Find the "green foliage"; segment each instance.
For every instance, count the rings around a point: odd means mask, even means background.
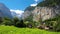
[[[43,21],[45,22],[47,26],[52,26],[53,27],[53,31],[60,31],[60,16],[57,16],[57,17],[47,20]]]
[[[23,21],[23,20],[18,19],[20,18],[15,17],[13,20],[13,25],[17,27],[25,27],[26,26]]]
[[[0,17],[0,25],[3,21],[3,18]]]
[[[16,17],[14,17],[12,21],[13,21],[14,24],[12,25],[15,25],[19,22],[21,21]]]
[[[8,25],[12,25],[12,20],[10,18],[6,17],[4,17],[3,20],[4,21],[0,24]]]
[[[29,26],[33,27],[34,23],[33,22],[33,17],[32,12],[28,17],[23,20],[27,27],[31,27]]]
[[[5,18],[0,18],[1,20],[0,21],[0,25],[4,25],[13,26],[11,25],[18,27],[26,27],[26,26],[23,21],[23,20],[18,19],[20,18],[15,17],[12,19],[11,19],[7,17],[3,17]]]
[[[19,27],[26,27],[26,26],[23,21],[24,20],[20,20],[20,22],[16,22],[16,25],[14,26]]]
[[[49,7],[53,7],[60,4],[60,0],[47,0],[43,1],[37,4],[39,5],[36,6],[39,6],[46,7],[44,6]]]
[[[26,27],[32,28],[36,28],[39,24],[39,22],[35,22],[35,21],[32,22],[28,21],[23,22],[25,23]]]

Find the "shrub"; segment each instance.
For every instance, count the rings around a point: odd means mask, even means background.
[[[14,26],[19,27],[26,27],[26,26],[23,21],[24,20],[21,20],[15,23],[17,24]]]
[[[4,21],[0,24],[8,25],[12,25],[12,20],[10,18],[6,17],[4,17],[3,20]]]
[[[60,31],[60,16],[57,16],[57,17],[47,20],[43,21],[45,22],[47,26],[52,26],[53,29],[51,30],[56,31]]]

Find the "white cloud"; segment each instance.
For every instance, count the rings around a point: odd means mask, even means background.
[[[36,2],[35,4],[31,4],[30,6],[36,6],[37,4]]]
[[[9,11],[14,12],[18,14],[21,14],[25,12],[21,10],[14,10],[12,9]]]
[[[40,0],[35,0],[33,1],[38,2]]]
[[[33,0],[36,2],[30,5],[31,6],[36,6],[38,1],[40,0]]]
[[[12,9],[10,10],[13,16],[21,17],[21,15],[25,12],[21,10],[16,10]]]

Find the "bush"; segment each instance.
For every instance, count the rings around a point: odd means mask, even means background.
[[[57,16],[57,17],[47,20],[43,21],[47,24],[44,25],[48,26],[52,26],[53,29],[51,30],[56,31],[60,31],[60,16]]]
[[[12,25],[12,20],[9,18],[8,17],[4,17],[3,20],[4,21],[0,24],[7,25]]]
[[[21,20],[16,17],[12,19],[11,19],[7,17],[3,17],[5,18],[1,18],[0,23],[1,21],[0,25],[6,25],[11,26],[12,25],[18,27],[26,27],[26,26],[23,21],[24,20]]]
[[[26,27],[32,28],[36,28],[39,24],[39,22],[35,22],[35,21],[32,22],[28,21],[23,22],[25,23]]]
[[[24,20],[20,20],[18,23],[17,21],[15,26],[18,27],[26,27],[26,26],[23,21]]]
[[[3,21],[3,18],[0,17],[0,25]]]

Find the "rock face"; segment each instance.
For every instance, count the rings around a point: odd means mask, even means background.
[[[42,20],[43,21],[54,17],[58,15],[60,15],[60,10],[56,7],[57,8],[52,7],[54,8],[48,7],[36,7],[33,12],[33,20],[36,21]]]
[[[44,21],[45,20],[52,18],[53,18],[58,15],[60,15],[60,7],[59,9],[60,6],[59,5],[55,7],[35,7],[35,9],[31,11],[25,11],[24,14],[25,19],[26,18],[31,15],[32,12],[33,17],[33,21],[37,21],[38,22],[40,20]]]
[[[29,16],[31,16],[32,12],[35,8],[35,7],[30,6],[26,8],[23,14],[22,18],[24,19],[28,17]]]
[[[43,21],[47,19],[51,18],[56,14],[52,13],[53,11],[53,9],[52,8],[42,7],[36,7],[34,11],[33,12],[33,20],[35,21],[39,21],[41,19]]]
[[[27,11],[26,10],[23,14],[22,18],[24,19],[28,17],[29,15],[30,17],[31,12]]]
[[[7,17],[12,18],[12,16],[10,10],[2,3],[0,3],[0,17]]]

